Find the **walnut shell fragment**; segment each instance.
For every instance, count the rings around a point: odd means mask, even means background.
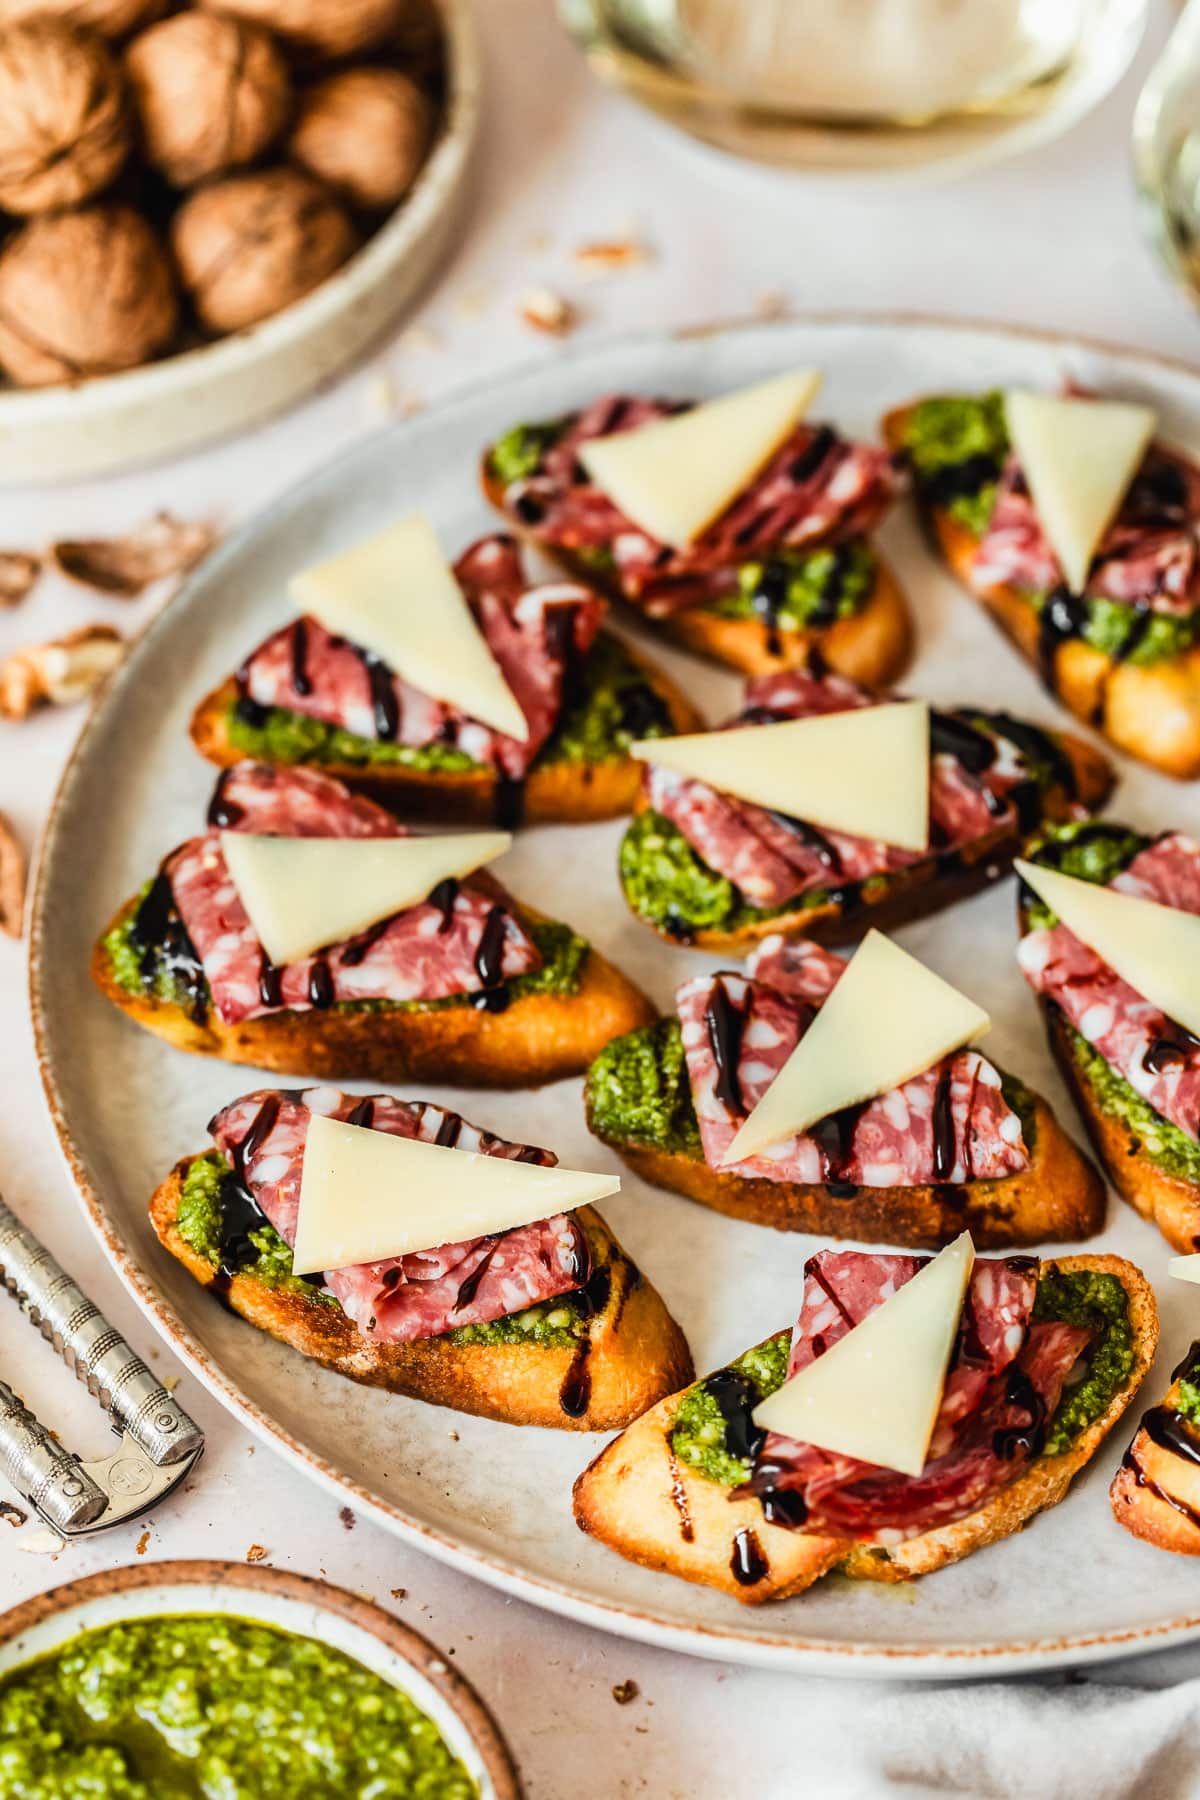
[[[0,551],[0,607],[11,607],[21,602],[31,590],[40,575],[42,567],[41,559],[32,553],[13,551]]]
[[[282,131],[291,107],[291,84],[286,62],[268,33],[240,19],[215,13],[193,11],[176,14],[137,36],[126,52],[125,65],[140,122],[142,143],[147,160],[181,188],[256,160]]]
[[[24,850],[8,817],[0,812],[0,932],[14,938],[21,937],[23,926],[27,867]]]
[[[120,70],[101,39],[43,18],[0,32],[0,208],[25,216],[80,204],[107,186],[116,177],[132,145],[132,132]]]
[[[22,23],[34,17],[52,19],[76,28],[93,31],[110,40],[119,39],[159,18],[166,9],[166,0],[0,0],[0,27]]]
[[[56,542],[50,551],[61,572],[76,582],[118,597],[133,599],[153,583],[190,569],[208,553],[216,539],[216,529],[207,523],[181,521],[164,511],[133,531],[118,538]]]
[[[220,0],[219,9],[260,25],[285,41],[299,57],[314,62],[332,61],[375,48],[401,27],[409,8],[409,0]]]
[[[0,716],[21,721],[43,705],[70,705],[86,699],[119,664],[127,648],[120,634],[109,625],[86,626],[59,639],[20,650],[0,663]]]
[[[360,67],[341,71],[316,84],[302,98],[286,149],[292,159],[341,194],[351,205],[367,211],[395,206],[409,190],[424,161],[434,132],[435,110],[428,96],[405,73],[381,67]]]
[[[281,168],[227,178],[190,195],[173,218],[172,241],[181,276],[200,320],[213,331],[233,331],[255,324],[302,297],[345,262],[355,247],[355,233],[345,210],[319,183],[297,170]]]
[[[33,220],[14,236],[0,255],[0,365],[19,386],[39,386],[113,372],[144,363],[167,345],[174,333],[179,309],[169,259],[146,221],[127,206],[99,206]]]

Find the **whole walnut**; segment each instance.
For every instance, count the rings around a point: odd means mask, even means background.
[[[119,39],[157,19],[164,11],[168,0],[0,0],[0,26],[22,23],[34,17],[47,18],[76,27],[94,31],[107,39]]]
[[[430,100],[408,76],[389,68],[357,67],[327,77],[302,97],[287,147],[292,159],[342,194],[353,206],[369,210],[394,206],[410,188],[424,160],[433,132],[435,110]]]
[[[195,11],[176,14],[140,34],[126,50],[125,66],[140,124],[142,143],[147,160],[162,171],[174,186],[184,187],[256,159],[282,130],[290,110],[291,83],[284,57],[266,32],[235,17]]]
[[[165,347],[174,335],[179,311],[170,260],[146,220],[126,205],[99,205],[79,211],[39,217],[23,227],[0,253],[0,365],[19,386],[38,386],[117,371],[145,362]]]
[[[0,32],[0,207],[17,214],[31,214],[76,205],[99,192],[115,178],[131,148],[132,134],[121,71],[99,38],[44,19]]]
[[[215,4],[221,10],[259,24],[284,40],[301,59],[315,63],[336,60],[375,48],[401,26],[411,0],[201,0],[203,5]]]
[[[287,167],[231,177],[198,190],[183,202],[172,222],[172,241],[178,267],[199,319],[214,331],[232,331],[248,326],[276,313],[314,288],[346,260],[356,246],[354,230],[342,206],[328,191],[304,173]]]

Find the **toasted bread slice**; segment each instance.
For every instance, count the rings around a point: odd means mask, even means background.
[[[693,1375],[687,1340],[659,1297],[592,1207],[580,1208],[575,1216],[587,1236],[595,1271],[607,1271],[607,1296],[576,1345],[537,1343],[455,1343],[448,1335],[401,1343],[375,1343],[337,1307],[288,1289],[268,1287],[251,1273],[235,1273],[219,1284],[217,1269],[185,1240],[176,1221],[189,1158],[184,1158],[153,1193],[149,1216],[160,1242],[204,1287],[216,1287],[231,1310],[302,1354],[358,1382],[469,1413],[513,1423],[585,1431],[609,1430],[621,1427]]]
[[[1139,1270],[1120,1257],[1075,1255],[1047,1264],[1050,1269],[1116,1274],[1127,1290],[1134,1341],[1134,1364],[1128,1379],[1101,1416],[1083,1430],[1069,1450],[1033,1461],[1010,1485],[967,1518],[888,1548],[805,1534],[764,1523],[760,1503],[751,1496],[729,1499],[729,1490],[680,1464],[668,1437],[681,1395],[672,1396],[619,1435],[577,1479],[574,1492],[576,1518],[582,1529],[630,1560],[718,1589],[746,1603],[788,1598],[836,1567],[850,1576],[891,1582],[930,1572],[1023,1527],[1037,1513],[1057,1503],[1128,1405],[1152,1362],[1159,1334],[1153,1292]],[[739,1580],[737,1570],[758,1572],[754,1581]]]
[[[653,1020],[656,1011],[642,992],[592,947],[588,949],[575,990],[570,994],[536,993],[520,996],[501,1012],[481,1011],[468,1002],[447,1007],[281,1012],[226,1026],[210,1006],[197,1018],[184,1007],[146,993],[133,994],[118,982],[103,940],[138,905],[132,898],[118,911],[93,949],[90,972],[101,992],[131,1019],[180,1049],[262,1069],[323,1079],[404,1080],[499,1088],[535,1086],[583,1072],[609,1039]],[[545,916],[509,901],[524,924],[544,922]],[[499,897],[509,898],[499,884],[482,875],[475,879]]]
[[[1035,1096],[1033,1149],[1029,1169],[1002,1179],[906,1187],[831,1187],[749,1177],[710,1167],[699,1155],[631,1141],[619,1142],[597,1130],[589,1105],[589,1124],[643,1180],[681,1194],[727,1216],[781,1230],[922,1249],[942,1247],[968,1228],[980,1250],[1000,1250],[1042,1242],[1077,1241],[1103,1229],[1107,1193],[1099,1173],[1062,1128],[1045,1100]]]
[[[502,513],[512,529],[525,534],[535,546],[573,578],[600,589],[631,616],[669,640],[713,661],[754,677],[808,665],[816,652],[833,671],[868,686],[888,686],[901,675],[911,656],[915,635],[907,600],[891,569],[879,557],[874,587],[861,608],[852,615],[821,627],[799,630],[772,627],[764,620],[728,618],[703,606],[687,607],[657,619],[627,601],[617,582],[571,552],[544,545],[503,504],[503,485],[491,472],[486,452],[481,463],[481,483],[485,496]]]
[[[392,765],[318,762],[310,765],[406,819],[486,825],[497,817],[499,783],[494,770],[482,767],[469,771],[424,772]],[[628,755],[597,762],[562,759],[535,762],[521,792],[521,821],[529,824],[594,822],[630,812],[640,789],[642,766]],[[212,763],[225,768],[243,760],[248,753],[230,740],[227,713],[237,698],[237,685],[232,677],[202,700],[191,719],[190,733],[195,747]],[[624,642],[622,648],[666,706],[675,733],[703,730],[704,722],[682,693],[657,667]]]
[[[971,569],[979,538],[941,508],[925,508],[927,523],[940,553],[961,583],[976,597],[1042,677],[1046,685],[1075,716],[1104,733],[1113,744],[1167,774],[1188,780],[1200,774],[1200,645],[1145,667],[1118,661],[1079,638],[1051,645],[1043,655],[1039,615],[1019,588],[979,581]],[[902,448],[911,405],[887,413],[882,426],[885,441],[893,448]]]
[[[668,942],[684,941],[704,950],[742,954],[768,936],[802,937],[826,944],[855,943],[874,927],[887,932],[958,902],[1004,876],[1023,847],[1021,831],[1001,828],[946,856],[931,856],[911,867],[891,872],[879,893],[864,892],[864,883],[847,884],[822,903],[754,916],[753,908],[743,908],[734,926],[700,927],[683,940],[655,921],[644,917],[625,894],[632,912]],[[1091,744],[1070,734],[1054,733],[1055,742],[1069,760],[1074,774],[1074,795],[1056,784],[1046,791],[1042,818],[1051,821],[1066,819],[1075,800],[1092,812],[1105,803],[1115,782],[1111,764]],[[634,811],[646,810],[643,798]]]
[[[1200,1431],[1191,1419],[1180,1413],[1181,1377],[1188,1375],[1193,1385],[1200,1344],[1194,1344],[1173,1375],[1171,1384],[1159,1405],[1145,1415],[1110,1486],[1110,1503],[1116,1521],[1138,1538],[1161,1549],[1184,1555],[1200,1555]],[[1165,1433],[1168,1443],[1157,1441]],[[1146,1422],[1156,1429],[1153,1437]],[[1172,1438],[1179,1448],[1170,1447]]]
[[[1043,998],[1039,1000],[1050,1049],[1084,1123],[1093,1148],[1118,1192],[1145,1218],[1157,1227],[1172,1247],[1180,1253],[1192,1253],[1200,1242],[1200,1184],[1169,1172],[1151,1158],[1128,1122],[1104,1108],[1088,1075],[1074,1056],[1068,1026],[1060,1008]]]

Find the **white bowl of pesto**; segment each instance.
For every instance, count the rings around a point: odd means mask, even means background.
[[[478,1695],[432,1644],[371,1603],[322,1581],[269,1568],[213,1561],[182,1561],[117,1568],[54,1589],[0,1616],[0,1792],[17,1796],[55,1795],[58,1800],[183,1800],[198,1793],[226,1800],[317,1800],[328,1792],[410,1795],[426,1800],[521,1800],[520,1781],[506,1744]]]

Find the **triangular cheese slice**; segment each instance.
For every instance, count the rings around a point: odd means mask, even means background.
[[[291,838],[222,831],[221,844],[228,871],[252,925],[270,960],[279,967],[299,960],[325,945],[349,939],[372,925],[425,900],[438,883],[449,878],[461,878],[504,853],[512,844],[511,834],[499,832],[404,838]]]
[[[1020,860],[1014,865],[1020,877],[1077,937],[1098,955],[1141,996],[1193,1034],[1200,1036],[1200,916]]]
[[[352,1266],[499,1233],[592,1203],[620,1190],[619,1177],[532,1164],[412,1140],[314,1115],[310,1120],[305,1146],[293,1258],[293,1271],[299,1275]]]
[[[754,1423],[795,1440],[915,1477],[922,1472],[944,1391],[947,1370],[974,1261],[972,1238],[964,1232],[846,1335],[754,1409]]]
[[[634,742],[631,755],[696,779],[733,796],[828,829],[917,852],[928,848],[929,744],[928,706],[924,701],[911,700],[722,731]]]
[[[991,1023],[984,1010],[874,929],[866,937],[782,1069],[734,1137],[721,1162],[733,1164],[801,1133],[815,1122],[903,1084],[987,1030]]]
[[[1011,391],[1004,398],[1009,437],[1028,485],[1037,516],[1055,552],[1071,592],[1083,593],[1091,561],[1105,532],[1118,511],[1155,431],[1156,419],[1152,409],[1139,405]]]
[[[602,489],[626,517],[659,542],[684,548],[711,524],[753,480],[770,457],[801,420],[821,384],[820,372],[804,370],[781,375],[694,407],[670,418],[582,443],[577,454],[594,483]]]
[[[288,591],[297,604],[333,633],[376,655],[408,684],[504,734],[525,742],[529,734],[525,716],[475,620],[451,569],[443,557],[431,524],[423,514],[414,513],[337,556],[292,576]]]
[[[1173,1257],[1168,1264],[1168,1274],[1174,1278],[1192,1283],[1200,1284],[1200,1254],[1190,1254]]]

